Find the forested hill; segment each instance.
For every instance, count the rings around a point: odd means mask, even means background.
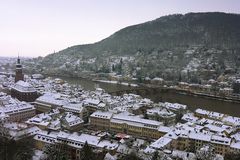
[[[77,53],[81,54],[92,55],[101,54],[105,52],[109,52],[111,54],[117,54],[121,55],[126,54],[133,54],[140,49],[147,50],[157,48],[166,48],[180,46],[185,45],[200,44],[204,44],[210,46],[218,46],[235,47],[240,45],[240,15],[236,14],[231,14],[221,13],[215,12],[217,13],[189,13],[184,15],[178,14],[161,17],[155,20],[151,21],[145,23],[127,27],[115,33],[109,37],[101,41],[94,44],[73,46],[59,52],[61,54],[68,54]]]
[[[209,13],[201,13],[175,14],[161,17],[155,20],[140,24],[127,27],[118,31],[109,37],[93,44],[81,45],[73,46],[53,54],[48,55],[41,60],[41,64],[48,67],[54,67],[56,68],[61,66],[67,62],[71,67],[71,64],[80,63],[76,60],[84,60],[95,57],[104,58],[111,56],[134,56],[136,59],[139,52],[147,56],[155,51],[159,53],[159,58],[162,58],[160,54],[164,51],[173,51],[173,53],[178,52],[184,53],[189,46],[203,46],[207,48],[234,49],[238,50],[240,47],[240,14],[233,14],[214,12]],[[181,61],[179,63],[177,67],[182,67]],[[95,69],[90,67],[92,71]],[[203,52],[199,52],[200,55]]]

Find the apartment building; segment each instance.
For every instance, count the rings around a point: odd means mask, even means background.
[[[62,107],[62,106],[67,104],[68,102],[66,101],[68,100],[63,97],[60,96],[62,95],[51,93],[45,93],[45,94],[36,99],[35,103],[34,101],[34,106],[35,106],[38,112],[47,112],[51,110],[52,109],[59,108],[57,107]]]
[[[143,137],[157,139],[168,132],[169,131],[168,127],[164,127],[161,122],[141,118],[138,116],[132,115],[128,115],[124,113],[116,114],[109,112],[95,111],[90,117],[90,124],[93,128],[102,129],[107,129],[110,131],[118,133],[124,133],[135,136],[139,137]]]
[[[83,134],[73,133],[67,133],[62,131],[58,132],[52,132],[42,131],[35,135],[34,137],[36,149],[43,150],[45,146],[49,144],[53,144],[58,145],[58,147],[66,146],[65,147],[65,148],[68,154],[68,159],[79,160],[81,157],[80,152],[82,147],[84,146],[85,142],[87,142],[89,146],[95,149],[103,149],[103,148],[110,152],[118,149],[119,144],[116,142],[105,140],[101,140],[101,138],[100,137],[82,133]]]
[[[30,103],[20,102],[16,104],[9,104],[1,107],[0,105],[0,113],[4,113],[4,114],[8,115],[8,120],[11,121],[22,121],[34,116],[35,116],[35,110],[34,106],[29,104]]]
[[[104,129],[102,130],[110,129],[110,119],[112,118],[113,114],[114,113],[108,112],[97,111],[95,112],[90,115],[89,122],[92,127],[96,129]]]

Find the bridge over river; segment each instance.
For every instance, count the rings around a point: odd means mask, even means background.
[[[119,96],[124,95],[122,94],[127,94],[131,93],[140,95],[144,97],[148,95],[152,95],[156,94],[165,93],[171,91],[171,89],[163,87],[131,87],[133,88],[123,89],[117,90],[109,92],[108,93],[112,95]]]

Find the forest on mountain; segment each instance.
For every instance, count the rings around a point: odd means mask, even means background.
[[[38,67],[38,71],[49,74],[54,74],[58,75],[58,73],[71,76],[77,76],[84,71],[85,72],[97,73],[102,72],[104,73],[115,72],[124,76],[137,77],[135,76],[162,77],[169,80],[178,79],[183,71],[188,73],[198,70],[195,76],[199,76],[201,69],[214,70],[213,77],[205,77],[208,78],[214,78],[224,73],[228,69],[238,72],[240,56],[240,15],[216,12],[211,12],[207,13],[199,13],[177,14],[164,16],[152,21],[124,28],[107,38],[93,44],[81,45],[73,46],[58,52],[49,55],[45,57],[40,57],[34,60]],[[173,75],[168,75],[168,72],[173,73]],[[117,68],[117,72],[113,70]],[[118,66],[122,64],[123,66]],[[119,68],[124,70],[119,70]]]

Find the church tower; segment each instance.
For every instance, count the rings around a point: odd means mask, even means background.
[[[20,80],[24,80],[24,76],[22,72],[22,64],[21,66],[19,55],[17,61],[16,66],[16,70],[15,79],[15,83],[19,81]]]

